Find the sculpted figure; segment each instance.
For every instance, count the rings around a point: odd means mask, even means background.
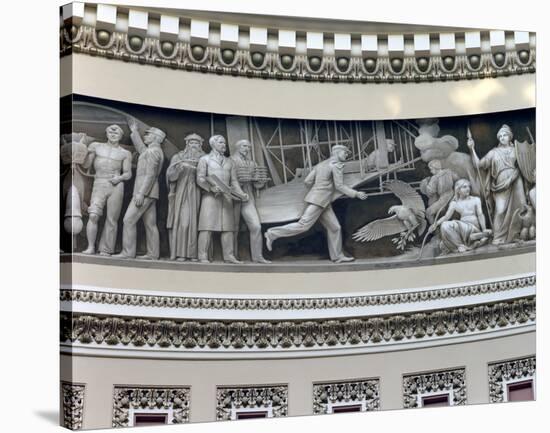
[[[234,251],[237,252],[237,240],[241,214],[247,226],[250,234],[251,259],[254,262],[267,264],[271,262],[263,257],[262,249],[263,243],[260,220],[256,206],[255,199],[255,189],[261,189],[265,184],[265,179],[259,179],[254,173],[257,168],[257,164],[250,158],[251,143],[247,140],[239,140],[236,144],[236,154],[230,157],[237,171],[237,175],[240,184],[243,190],[248,196],[248,201],[244,202],[234,201],[234,215],[236,228],[236,232],[234,238]]]
[[[428,166],[433,176],[424,179],[420,185],[420,191],[428,197],[428,207],[426,210],[426,216],[430,224],[433,223],[437,213],[448,204],[449,201],[453,194],[453,187],[459,176],[453,171],[449,169],[443,169],[440,160],[434,159],[429,162]]]
[[[236,228],[234,216],[233,200],[247,201],[250,197],[242,191],[238,181],[235,166],[231,159],[224,156],[226,149],[226,142],[224,137],[220,135],[214,135],[208,140],[212,149],[210,153],[201,157],[198,162],[196,182],[202,190],[201,204],[199,216],[198,259],[202,262],[209,262],[209,252],[213,232],[221,232],[221,242],[224,261],[237,264],[242,263],[235,258],[233,238]]]
[[[203,138],[197,134],[193,133],[186,136],[184,140],[186,144],[184,149],[173,156],[166,173],[166,177],[169,188],[167,227],[169,235],[170,253],[170,259],[180,261],[197,260],[198,256],[197,240],[198,236],[198,219],[201,197],[199,188],[196,183],[196,170],[199,159],[205,154],[202,148]]]
[[[376,149],[369,154],[366,160],[367,168],[368,171],[376,170],[378,167],[379,152],[380,153],[382,149]],[[396,153],[395,155],[396,147],[395,143],[391,138],[386,140],[387,143],[388,161],[390,164],[396,160]],[[390,155],[394,156],[390,158]]]
[[[491,230],[487,229],[480,198],[475,196],[470,196],[471,186],[469,181],[465,179],[460,179],[455,183],[454,190],[454,198],[449,204],[446,214],[438,220],[430,227],[429,231],[433,232],[440,226],[441,247],[444,254],[457,252],[462,253],[479,247],[487,243],[488,239],[491,234]],[[450,220],[455,212],[460,215],[460,220]]]
[[[318,219],[327,231],[329,255],[332,261],[337,263],[354,261],[354,258],[345,255],[342,248],[342,230],[331,205],[335,193],[339,192],[351,198],[358,198],[365,201],[367,194],[353,189],[344,184],[343,178],[344,170],[344,162],[347,158],[349,151],[345,145],[334,145],[331,150],[331,157],[315,166],[303,181],[311,187],[305,198],[306,207],[299,221],[282,226],[270,228],[265,234],[267,248],[271,251],[273,242],[278,238],[295,236],[310,229]]]
[[[494,233],[493,244],[505,243],[509,237],[509,231],[514,213],[525,204],[526,200],[522,178],[516,160],[516,152],[512,143],[513,135],[509,125],[503,125],[497,133],[499,144],[491,150],[481,159],[476,155],[474,138],[469,137],[467,144],[471,152],[472,161],[475,167],[486,171],[486,184],[484,189],[486,196],[491,198],[493,202],[492,224]]]
[[[139,154],[134,185],[133,196],[124,216],[123,225],[122,252],[116,257],[127,258],[132,258],[136,257],[137,233],[137,223],[142,218],[145,228],[147,253],[140,259],[158,259],[160,254],[160,242],[157,221],[156,203],[159,197],[159,190],[158,177],[163,166],[164,156],[161,146],[166,134],[158,128],[149,128],[145,133],[143,140],[139,134],[135,120],[129,118],[128,122],[131,132],[131,139]]]
[[[114,251],[116,241],[118,220],[121,212],[124,190],[124,181],[131,179],[131,153],[120,146],[119,142],[123,136],[123,130],[117,125],[111,125],[106,128],[107,143],[92,142],[88,147],[88,154],[83,167],[88,168],[93,165],[95,173],[90,203],[88,210],[89,218],[86,229],[88,248],[82,252],[86,254],[94,254],[99,219],[106,212],[105,222],[99,244],[99,251],[101,255],[111,255]]]

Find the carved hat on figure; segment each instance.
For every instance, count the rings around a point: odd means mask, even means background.
[[[158,137],[160,144],[165,139],[166,135],[166,133],[158,128],[154,127],[149,127],[146,132],[154,135],[157,137]]]
[[[204,139],[199,135],[195,133],[190,133],[192,134],[188,134],[184,139],[187,145],[187,143],[194,140],[199,142],[202,144],[204,141]]]
[[[500,140],[501,135],[505,133],[509,135],[511,141],[513,138],[513,134],[512,130],[507,124],[503,124],[497,133],[497,138],[499,138]]]
[[[331,149],[331,155],[333,155],[338,151],[339,151],[343,150],[349,153],[350,151],[347,146],[343,145],[334,145]]]

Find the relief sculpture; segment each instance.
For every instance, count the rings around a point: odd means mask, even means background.
[[[124,259],[203,263],[222,262],[234,265],[265,265],[272,269],[271,263],[330,262],[392,263],[476,254],[489,254],[504,249],[533,248],[536,235],[536,154],[533,113],[524,110],[517,121],[512,114],[504,114],[506,121],[477,117],[449,119],[343,122],[267,119],[182,112],[183,122],[157,116],[154,127],[126,112],[108,106],[75,101],[74,108],[85,119],[75,122],[75,131],[63,134],[61,142],[63,203],[62,222],[71,245],[62,245],[63,251]],[[524,141],[515,140],[511,125],[523,136]]]

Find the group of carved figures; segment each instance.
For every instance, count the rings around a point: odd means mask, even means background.
[[[252,260],[261,263],[270,263],[262,256],[262,241],[260,220],[255,205],[255,190],[263,187],[268,180],[263,170],[250,159],[251,144],[247,139],[236,142],[237,153],[229,158],[225,156],[226,142],[222,135],[213,135],[209,141],[212,151],[206,155],[202,148],[203,140],[199,135],[192,133],[185,138],[186,148],[172,157],[166,175],[169,188],[167,228],[169,233],[170,259],[179,261],[194,260],[209,262],[212,256],[212,232],[220,232],[224,262],[241,263],[236,257],[237,235],[241,216],[249,228]],[[106,128],[107,143],[93,142],[88,145],[86,156],[82,164],[83,169],[93,169],[94,177],[90,203],[87,209],[89,217],[86,229],[88,245],[83,254],[95,254],[99,219],[105,214],[105,221],[97,249],[100,255],[114,255],[117,236],[117,227],[122,208],[124,192],[124,182],[132,178],[132,154],[119,144],[124,132],[119,125],[111,125]],[[137,238],[137,223],[142,219],[145,229],[147,253],[140,259],[156,260],[161,255],[156,203],[159,198],[159,177],[164,161],[164,155],[161,145],[167,134],[157,128],[149,128],[141,138],[135,120],[129,119],[128,124],[131,131],[131,140],[139,155],[137,162],[132,198],[123,218],[122,251],[114,256],[121,258],[136,258]]]
[[[263,240],[270,251],[275,240],[304,233],[319,221],[326,230],[330,260],[337,263],[355,260],[343,252],[342,230],[331,204],[336,192],[350,198],[367,199],[367,194],[344,184],[344,166],[350,151],[344,145],[333,145],[330,158],[314,166],[304,180],[309,189],[305,199],[304,211],[298,221],[268,229],[263,236],[255,199],[256,191],[264,187],[269,180],[265,168],[257,165],[251,157],[251,143],[245,139],[236,142],[234,155],[226,157],[226,139],[219,134],[209,138],[210,154],[203,151],[203,138],[194,133],[185,137],[185,148],[171,158],[166,174],[168,186],[168,213],[166,225],[168,231],[171,260],[208,262],[212,260],[212,233],[220,232],[223,261],[230,263],[242,263],[237,256],[237,235],[242,217],[249,231],[251,261],[259,263],[271,263],[263,257]],[[430,226],[426,234],[437,232],[442,253],[463,252],[477,248],[489,242],[499,244],[535,238],[535,181],[534,166],[530,177],[531,189],[526,189],[518,164],[511,129],[504,124],[496,135],[500,143],[480,159],[477,155],[473,138],[469,134],[467,143],[476,172],[482,198],[472,194],[472,181],[461,177],[436,158],[428,162],[432,176],[423,180],[420,185],[421,192],[428,197],[428,207],[411,186],[401,181],[392,181],[387,187],[402,200],[402,206],[392,206],[389,211],[393,217],[371,222],[352,235],[356,241],[370,241],[392,234],[401,233],[401,250],[408,240],[424,233],[428,222]],[[87,247],[82,253],[95,255],[100,217],[106,215],[97,250],[100,255],[114,255],[118,223],[122,208],[125,182],[132,178],[132,154],[119,144],[124,132],[118,124],[106,127],[107,142],[91,142],[82,156],[82,168],[93,171],[93,182],[86,229]],[[159,176],[165,159],[161,146],[167,134],[152,126],[141,137],[134,119],[128,119],[131,140],[138,154],[132,198],[123,217],[122,250],[116,258],[136,258],[137,224],[142,219],[145,229],[147,253],[139,258],[154,260],[160,257],[160,242],[157,221],[157,202],[159,198]],[[483,205],[491,221],[488,229]]]
[[[469,131],[467,145],[470,150],[472,163],[477,174],[481,198],[472,194],[472,181],[460,177],[451,169],[444,169],[438,159],[431,160],[428,165],[433,176],[421,182],[421,191],[429,198],[429,205],[426,210],[426,216],[430,224],[429,233],[439,230],[440,246],[443,253],[458,252],[460,253],[477,248],[490,242],[495,245],[535,239],[535,224],[536,196],[534,156],[529,163],[523,165],[526,177],[525,181],[517,160],[517,150],[514,144],[512,129],[507,125],[502,125],[497,134],[499,143],[480,159],[475,151],[475,143]],[[484,204],[491,224],[489,229],[483,210]],[[454,214],[458,214],[459,219],[453,219]]]

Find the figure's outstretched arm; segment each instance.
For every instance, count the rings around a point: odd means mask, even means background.
[[[333,167],[332,169],[333,179],[336,190],[347,196],[351,198],[355,198],[362,193],[346,185],[345,184],[343,178],[343,168]]]
[[[140,135],[136,127],[136,129],[133,129],[130,135],[132,142],[138,153],[142,154],[147,148],[142,139]]]

